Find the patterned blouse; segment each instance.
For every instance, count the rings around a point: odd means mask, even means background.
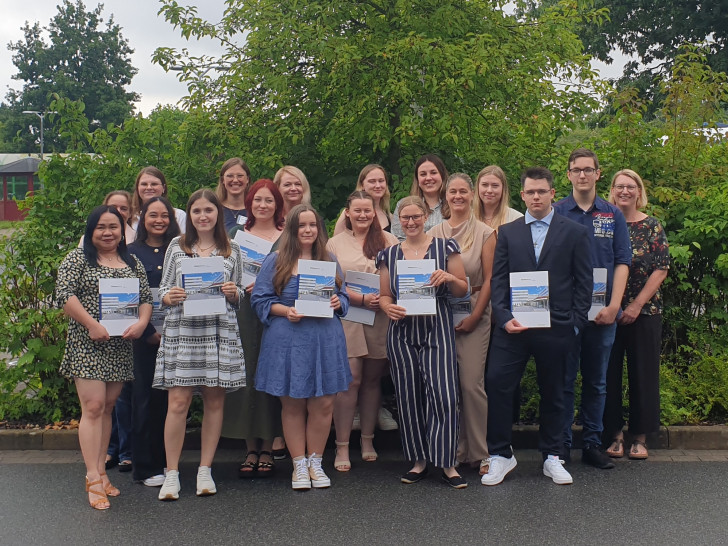
[[[668,270],[670,262],[667,239],[663,228],[656,218],[649,216],[642,220],[627,223],[632,247],[632,261],[629,271],[629,276],[622,304],[624,309],[634,300],[645,285],[650,275],[656,270]],[[654,296],[642,307],[640,314],[647,315],[656,315],[662,313],[662,292],[658,289]]]

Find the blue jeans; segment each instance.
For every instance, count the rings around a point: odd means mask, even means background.
[[[107,454],[112,457],[116,457],[121,461],[132,459],[131,435],[132,405],[131,407],[132,382],[126,382],[117,401],[114,409],[112,413],[112,430]]]
[[[582,393],[580,413],[583,427],[583,445],[600,446],[603,427],[603,418],[606,396],[606,376],[609,359],[616,332],[616,322],[611,325],[597,325],[590,321],[579,335],[574,348],[567,358],[564,397],[565,416],[564,421],[564,438],[565,446],[570,449],[572,445],[572,433],[571,429],[574,419],[574,387],[578,371],[581,370],[582,380]]]

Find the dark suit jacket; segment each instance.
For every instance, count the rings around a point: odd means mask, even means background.
[[[538,263],[536,261],[530,225],[526,225],[524,216],[499,228],[491,282],[491,300],[496,325],[501,328],[511,319],[510,272],[549,271],[549,303],[552,326],[576,326],[581,332],[587,324],[587,315],[592,301],[593,281],[589,233],[585,227],[568,219],[557,212],[554,216],[545,239]]]

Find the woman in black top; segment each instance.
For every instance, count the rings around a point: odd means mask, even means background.
[[[153,197],[145,203],[142,209],[135,242],[129,246],[129,251],[137,257],[144,266],[154,297],[154,314],[143,335],[134,344],[134,377],[132,400],[132,442],[134,453],[133,479],[151,487],[160,486],[164,483],[164,468],[166,459],[164,445],[164,426],[167,410],[167,391],[151,388],[161,336],[161,323],[163,316],[159,312],[159,302],[155,292],[161,281],[164,258],[169,242],[180,233],[172,204],[164,197]]]

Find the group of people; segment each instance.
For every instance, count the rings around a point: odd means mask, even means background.
[[[669,266],[666,237],[658,221],[639,211],[647,204],[643,181],[632,170],[619,171],[613,178],[609,203],[596,195],[599,163],[592,151],[578,148],[569,159],[567,175],[574,187],[571,195],[554,205],[553,174],[543,167],[525,170],[520,181],[526,216],[511,208],[507,179],[499,166],[487,166],[473,180],[465,173],[449,174],[441,158],[430,153],[416,161],[411,192],[391,211],[386,169],[374,164],[364,167],[329,240],[323,219],[311,205],[310,185],[299,168],[286,165],[271,179],[252,180],[246,163],[237,157],[222,164],[217,190],[201,189],[190,195],[185,212],[171,207],[164,175],[153,166],[141,170],[131,195],[114,191],[89,216],[81,246],[68,254],[58,271],[57,300],[71,320],[61,372],[75,381],[81,405],[79,440],[86,468],[86,487],[90,506],[104,511],[119,491],[108,479],[105,463],[114,406],[126,382],[131,395],[133,479],[158,488],[160,501],[180,498],[179,463],[192,395],[201,393],[204,409],[196,492],[200,497],[217,493],[211,469],[220,435],[245,440],[246,452],[239,469],[240,477],[270,477],[283,444],[293,460],[292,489],[328,488],[331,483],[322,463],[332,421],[336,429],[334,469],[343,473],[352,469],[349,441],[358,407],[362,461],[377,461],[374,432],[381,401],[381,381],[389,368],[396,398],[402,447],[409,467],[400,482],[414,484],[427,476],[430,463],[441,470],[440,479],[455,489],[468,486],[460,471],[466,465],[478,469],[483,485],[498,485],[517,464],[510,445],[513,410],[527,359],[535,357],[540,397],[540,448],[544,457],[543,473],[560,484],[573,482],[563,463],[570,461],[576,373],[582,373],[583,461],[599,468],[613,467],[610,457],[624,456],[621,372],[626,352],[630,386],[630,458],[647,458],[646,436],[659,426],[660,287]],[[189,294],[180,281],[187,259],[222,257],[224,314],[190,315],[184,311]],[[120,335],[110,336],[99,317],[99,280],[135,277],[139,282],[138,319]],[[549,327],[528,327],[514,317],[511,304],[512,274],[547,271]],[[297,309],[300,260],[336,262],[329,317],[308,316]],[[399,281],[400,271],[427,263],[430,270],[427,286],[435,305],[426,312],[410,311]],[[270,248],[253,282],[243,283],[244,256],[235,238],[239,232],[266,242]],[[365,292],[345,281],[351,273],[378,275],[378,290]],[[606,292],[602,291],[603,304],[589,313],[598,298],[596,270],[606,269]],[[346,320],[350,308],[370,311],[371,321]]]

